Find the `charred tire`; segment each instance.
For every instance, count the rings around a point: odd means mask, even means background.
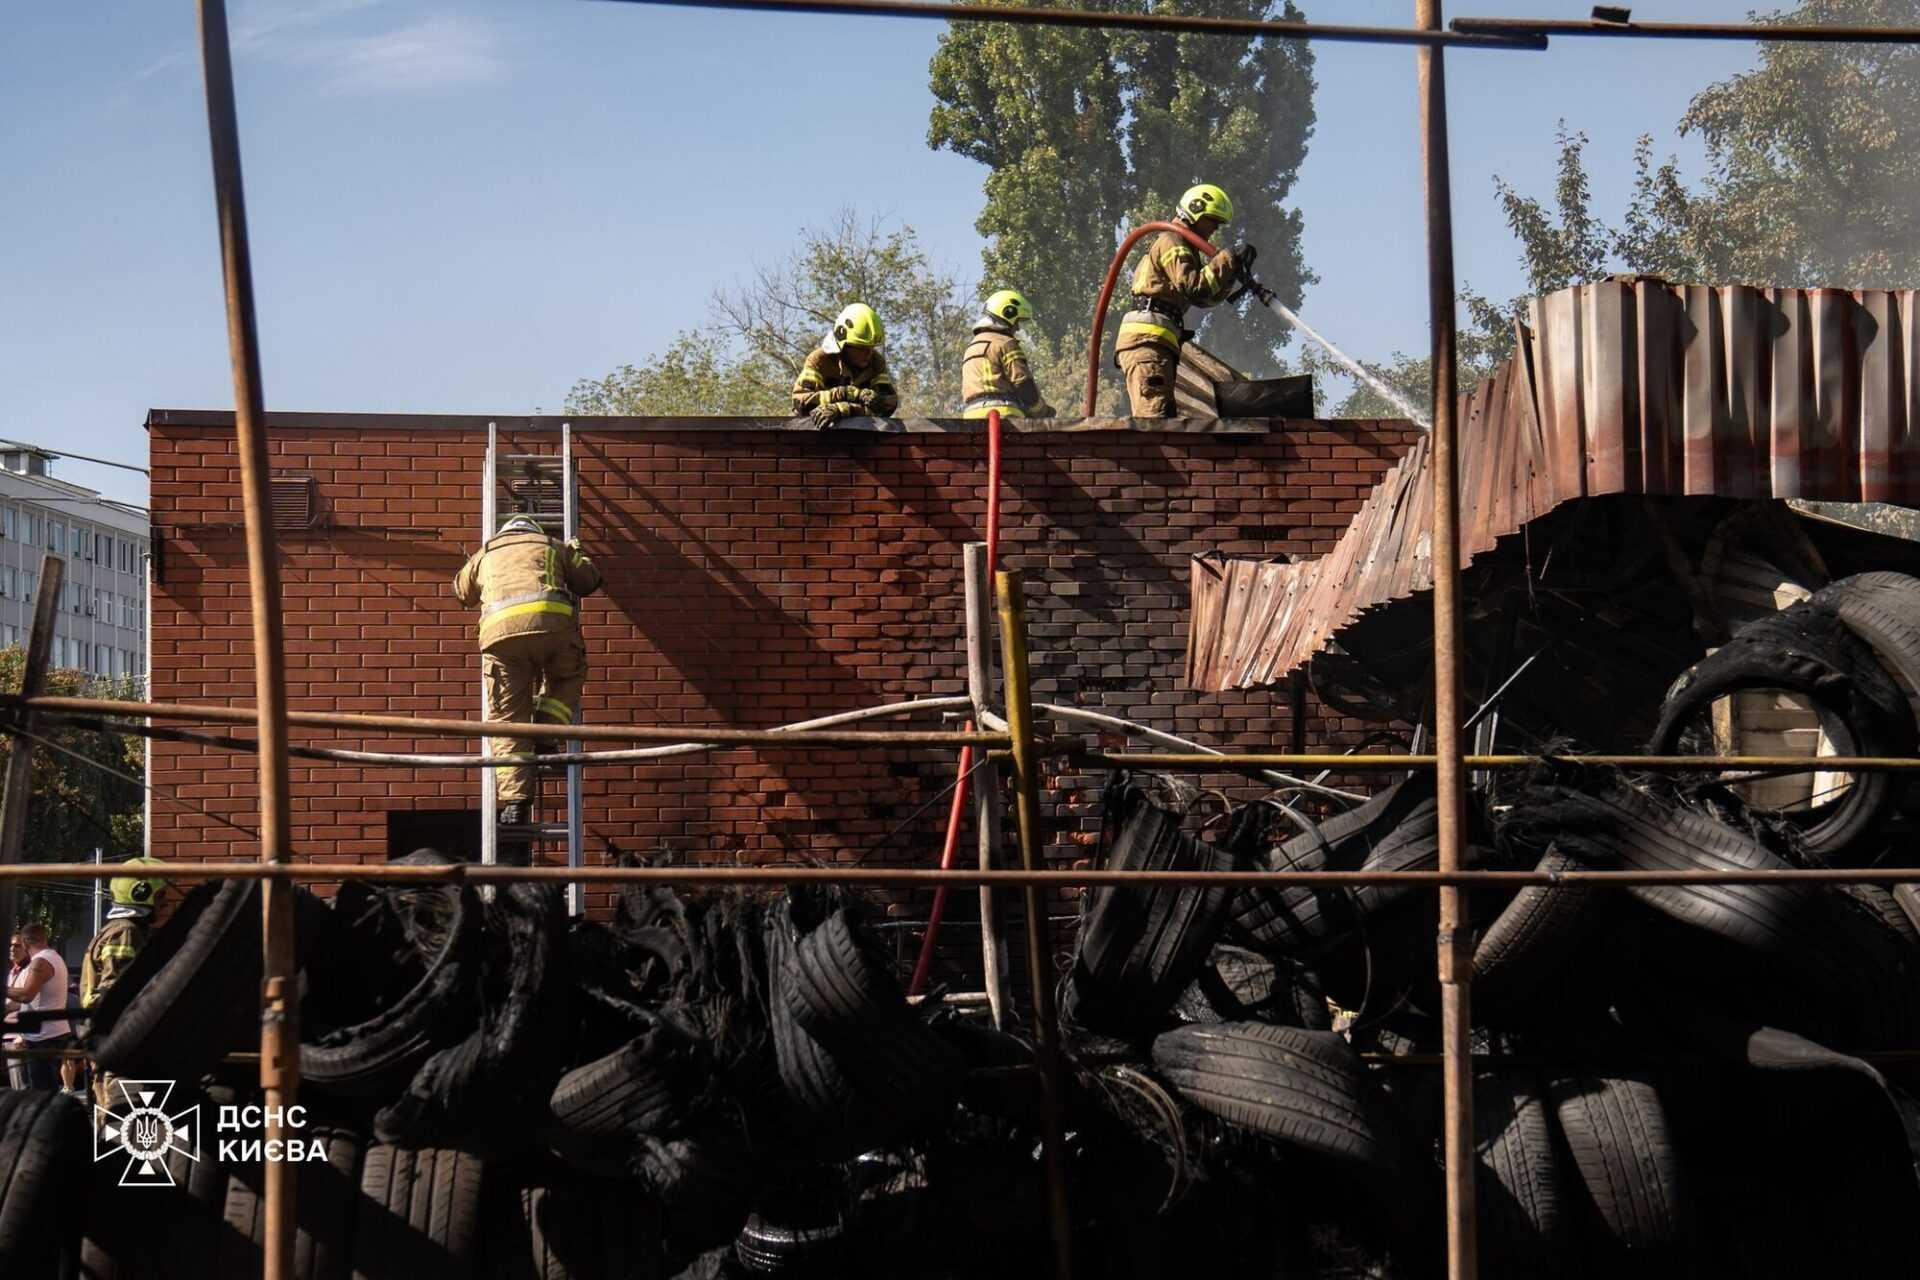
[[[352,1280],[412,1280],[416,1277],[435,1276],[455,1280],[475,1274],[484,1168],[480,1158],[468,1152],[438,1148],[407,1150],[378,1143],[367,1150],[361,1172]]]
[[[1153,1043],[1153,1060],[1158,1073],[1191,1104],[1245,1128],[1353,1167],[1373,1169],[1387,1161],[1387,1149],[1376,1129],[1362,1088],[1363,1066],[1347,1042],[1336,1034],[1248,1023],[1223,1023],[1182,1027],[1162,1034]]]
[[[1916,738],[1914,714],[1898,686],[1830,599],[1821,603],[1810,601],[1744,625],[1725,645],[1690,668],[1669,692],[1648,750],[1658,755],[1677,751],[1683,730],[1720,698],[1745,690],[1781,689],[1803,696],[1818,710],[1824,728],[1842,754],[1900,756],[1913,754]],[[1899,774],[1856,774],[1842,798],[1791,818],[1809,858],[1838,861],[1896,807],[1904,789]],[[1858,617],[1870,606],[1854,605]]]
[[[1432,809],[1432,783],[1423,776],[1398,783],[1353,809],[1334,816],[1270,851],[1266,860],[1272,870],[1314,871],[1361,868],[1424,805]],[[1335,943],[1351,925],[1351,901],[1343,889],[1318,890],[1308,887],[1280,889],[1254,887],[1238,892],[1231,905],[1229,924],[1231,933],[1262,950],[1291,955],[1309,954]]]
[[[424,976],[392,1006],[364,1023],[344,1028],[301,1046],[301,1079],[316,1088],[349,1095],[377,1096],[398,1090],[435,1051],[458,1040],[477,1014],[467,994],[477,981],[473,942],[480,916],[479,902],[470,887],[450,885],[419,890],[437,896],[450,919],[439,951],[429,959]],[[455,860],[423,850],[397,860],[400,865],[436,865]]]
[[[492,907],[503,932],[506,957],[505,989],[462,1042],[432,1055],[414,1076],[404,1095],[375,1115],[375,1134],[379,1139],[413,1146],[448,1145],[486,1136],[487,1111],[509,1114],[545,1104],[559,1071],[561,995],[556,992],[554,945],[563,919],[559,890],[534,883],[506,886]]]
[[[1540,1275],[1551,1271],[1562,1236],[1565,1218],[1563,1179],[1556,1157],[1552,1113],[1539,1081],[1526,1074],[1478,1076],[1474,1089],[1474,1121],[1483,1247],[1501,1275]]]
[[[259,881],[230,880],[195,887],[101,999],[91,1018],[95,1058],[100,1066],[117,1074],[135,1077],[193,1079],[217,1062],[232,1040],[257,1018],[261,965]]]
[[[1555,1080],[1549,1090],[1557,1120],[1571,1158],[1573,1198],[1608,1240],[1630,1253],[1640,1268],[1658,1259],[1669,1259],[1682,1242],[1682,1207],[1679,1163],[1660,1098],[1651,1083],[1635,1078],[1574,1077]]]
[[[1228,888],[1163,886],[1135,889],[1103,885],[1091,891],[1072,972],[1071,1004],[1075,1021],[1091,1029],[1123,1034],[1153,1029],[1196,975],[1224,925],[1230,894]],[[1107,796],[1109,819],[1117,818],[1118,833],[1106,865],[1108,870],[1234,870],[1239,862],[1230,851],[1201,843],[1181,830],[1179,817],[1151,803],[1135,784],[1110,786]]]
[[[672,1022],[656,1018],[653,1027],[615,1052],[565,1074],[552,1090],[549,1106],[558,1128],[584,1139],[618,1138],[624,1135],[664,1134],[684,1107],[701,1059],[699,1044]]]
[[[213,1273],[225,1228],[223,1217],[230,1167],[218,1158],[216,1146],[202,1146],[199,1159],[190,1159],[175,1148],[163,1162],[171,1185],[140,1188],[137,1195],[118,1185],[125,1165],[111,1158],[94,1164],[87,1200],[80,1254],[81,1280],[201,1280]],[[176,1116],[198,1102],[203,1126],[214,1123],[214,1106],[235,1101],[232,1090],[215,1089],[212,1096],[189,1096],[176,1089],[165,1108]],[[155,1248],[155,1240],[166,1240],[166,1248]]]
[[[965,1067],[959,1053],[934,1033],[908,1007],[893,978],[859,940],[844,912],[836,912],[793,946],[784,997],[794,1030],[820,1044],[850,1086],[854,1103],[903,1128],[936,1116],[956,1093]]]
[[[860,940],[846,910],[834,912],[794,946],[788,997],[790,1013],[801,1027],[816,1034],[855,1027],[898,1016],[905,1008],[904,995],[889,967]]]
[[[644,1197],[635,1195],[630,1185],[585,1179],[556,1181],[542,1179],[489,1191],[487,1265],[483,1273],[491,1280],[659,1280],[663,1275],[658,1214]]]
[[[78,1252],[87,1168],[88,1123],[85,1111],[75,1099],[53,1091],[0,1090],[0,1275],[57,1276]]]
[[[354,1222],[359,1193],[363,1139],[351,1131],[318,1129],[298,1134],[303,1144],[321,1142],[328,1158],[323,1162],[303,1161],[297,1165],[296,1220],[292,1256],[294,1280],[348,1280],[354,1251]],[[225,1229],[221,1236],[219,1276],[262,1275],[266,1234],[261,1164],[235,1169],[229,1180],[224,1209]]]
[[[1542,986],[1581,948],[1597,916],[1598,903],[1594,889],[1583,884],[1524,886],[1479,938],[1473,957],[1473,976],[1476,1010],[1483,999],[1489,1010],[1513,1008]],[[1547,874],[1584,869],[1584,864],[1571,854],[1550,846],[1534,869]]]

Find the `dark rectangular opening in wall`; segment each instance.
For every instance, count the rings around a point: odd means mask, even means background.
[[[480,812],[476,809],[453,809],[449,810],[394,810],[387,813],[387,857],[393,860],[422,848],[428,848],[469,861],[478,861],[480,856]]]

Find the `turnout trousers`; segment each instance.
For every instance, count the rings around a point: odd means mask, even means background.
[[[1131,416],[1138,418],[1163,418],[1174,416],[1174,384],[1179,362],[1179,354],[1157,344],[1147,344],[1117,353],[1117,362],[1124,376],[1129,399]]]
[[[585,643],[577,630],[524,634],[500,638],[482,652],[482,668],[487,691],[487,720],[572,725],[588,671]],[[490,755],[525,760],[525,765],[497,769],[497,797],[501,803],[532,801],[536,791],[532,763],[536,754],[531,743],[509,738],[489,739]]]

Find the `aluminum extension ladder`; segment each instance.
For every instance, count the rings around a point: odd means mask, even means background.
[[[566,540],[577,536],[577,464],[571,454],[571,424],[562,423],[559,454],[501,455],[496,423],[489,422],[480,530],[483,544],[497,532],[503,495],[513,508],[533,516],[543,529]],[[582,804],[583,765],[571,764],[565,767],[565,816],[563,822],[539,822],[507,830],[508,839],[527,842],[530,863],[534,863],[533,851],[541,845],[565,840],[568,867],[581,868],[583,847]],[[497,824],[497,770],[482,768],[481,864],[496,865],[502,831]],[[567,886],[568,914],[579,915],[583,908],[580,882],[570,881]],[[536,795],[543,793],[550,770],[536,769]],[[578,755],[582,745],[579,740],[566,740],[565,752]],[[482,717],[486,715],[486,685],[483,675],[480,688]],[[481,753],[488,751],[482,739]]]

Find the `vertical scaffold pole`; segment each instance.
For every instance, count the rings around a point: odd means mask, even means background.
[[[1461,869],[1464,849],[1459,663],[1459,543],[1455,292],[1444,56],[1439,47],[1423,45],[1416,54],[1422,128],[1432,367],[1432,536],[1434,647],[1434,746],[1437,759],[1438,863],[1442,872]],[[1450,1280],[1474,1280],[1478,1273],[1470,1042],[1471,931],[1466,918],[1464,889],[1447,885],[1439,890],[1438,964],[1442,1001],[1444,1139],[1447,1182],[1448,1269]],[[1416,0],[1416,26],[1438,31],[1442,24],[1440,0]]]
[[[272,520],[264,402],[225,0],[201,0],[199,12],[211,151],[235,395],[237,442],[249,566],[259,754],[261,861],[286,862],[291,856],[284,633],[278,566]],[[263,945],[260,1074],[266,1120],[264,1136],[271,1149],[283,1149],[287,1137],[286,1110],[297,1102],[299,1081],[298,1007],[294,989],[295,961],[292,881],[269,879],[262,883]],[[293,1163],[268,1160],[264,1166],[264,1275],[269,1280],[292,1277],[291,1252],[295,1219]]]
[[[1054,988],[1053,955],[1047,905],[1040,887],[1030,884],[1024,887],[1027,950],[1043,1095],[1043,1140],[1057,1280],[1071,1280],[1075,1266],[1064,1134],[1064,1080]],[[1017,821],[1023,864],[1026,871],[1040,870],[1044,863],[1039,814],[1037,764],[1033,739],[1033,718],[1021,573],[1012,569],[996,573],[1008,725],[1012,743]]]
[[[50,555],[44,558],[23,664],[20,694],[23,698],[41,694],[51,659],[55,625],[64,578],[64,559]],[[26,825],[31,797],[32,743],[17,733],[11,739],[0,813],[0,865],[22,862]],[[10,934],[19,923],[16,919],[16,881],[0,880],[0,929]],[[23,708],[19,714],[18,728],[31,731],[35,718]]]

